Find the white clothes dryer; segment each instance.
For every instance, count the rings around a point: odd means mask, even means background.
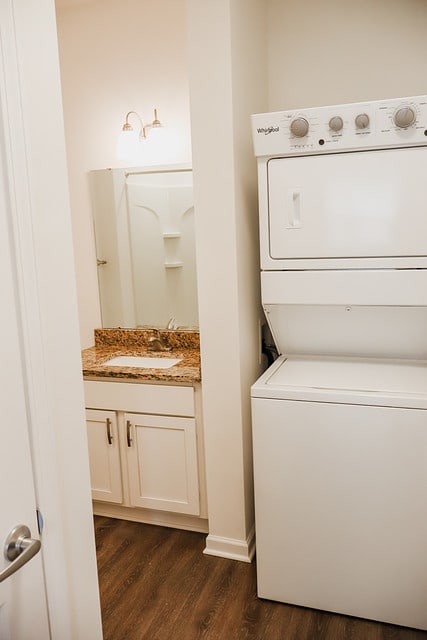
[[[263,308],[280,357],[251,388],[252,403],[258,591],[260,597],[398,624],[427,629],[427,194],[424,177],[427,165],[427,96],[411,98],[253,115],[254,148],[258,158],[261,259],[261,289]]]

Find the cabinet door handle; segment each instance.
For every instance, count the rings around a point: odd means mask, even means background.
[[[110,445],[112,445],[113,439],[111,431],[111,421],[108,417],[106,420],[107,438],[109,446]]]
[[[127,420],[126,424],[127,442],[127,446],[130,447],[132,446],[131,427],[131,421],[129,420]]]

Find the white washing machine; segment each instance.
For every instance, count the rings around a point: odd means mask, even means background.
[[[427,629],[427,188],[427,96],[416,97],[253,116],[254,149],[258,159],[259,182],[262,302],[280,357],[252,387],[253,432],[258,589],[260,597],[408,626]]]

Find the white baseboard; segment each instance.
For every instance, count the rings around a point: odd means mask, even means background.
[[[252,561],[255,551],[255,530],[253,526],[246,540],[242,540],[222,537],[209,534],[206,540],[206,546],[203,554],[217,556],[232,559],[249,563]]]
[[[141,509],[141,508],[126,507],[98,501],[93,501],[93,511],[94,515],[98,515],[148,524],[152,524],[162,526],[204,533],[208,533],[208,523],[206,519],[182,514],[175,514],[168,512]]]

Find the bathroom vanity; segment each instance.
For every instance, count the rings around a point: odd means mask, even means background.
[[[201,413],[200,354],[197,332],[176,331],[104,329],[95,331],[95,346],[82,352],[93,506],[95,514],[204,532],[208,531],[207,522],[203,436]],[[150,344],[156,343],[160,335],[165,351],[149,351]],[[133,366],[132,361],[139,365],[141,357],[149,359],[142,363],[148,365],[151,359],[155,366]],[[168,366],[161,366],[164,361]]]

